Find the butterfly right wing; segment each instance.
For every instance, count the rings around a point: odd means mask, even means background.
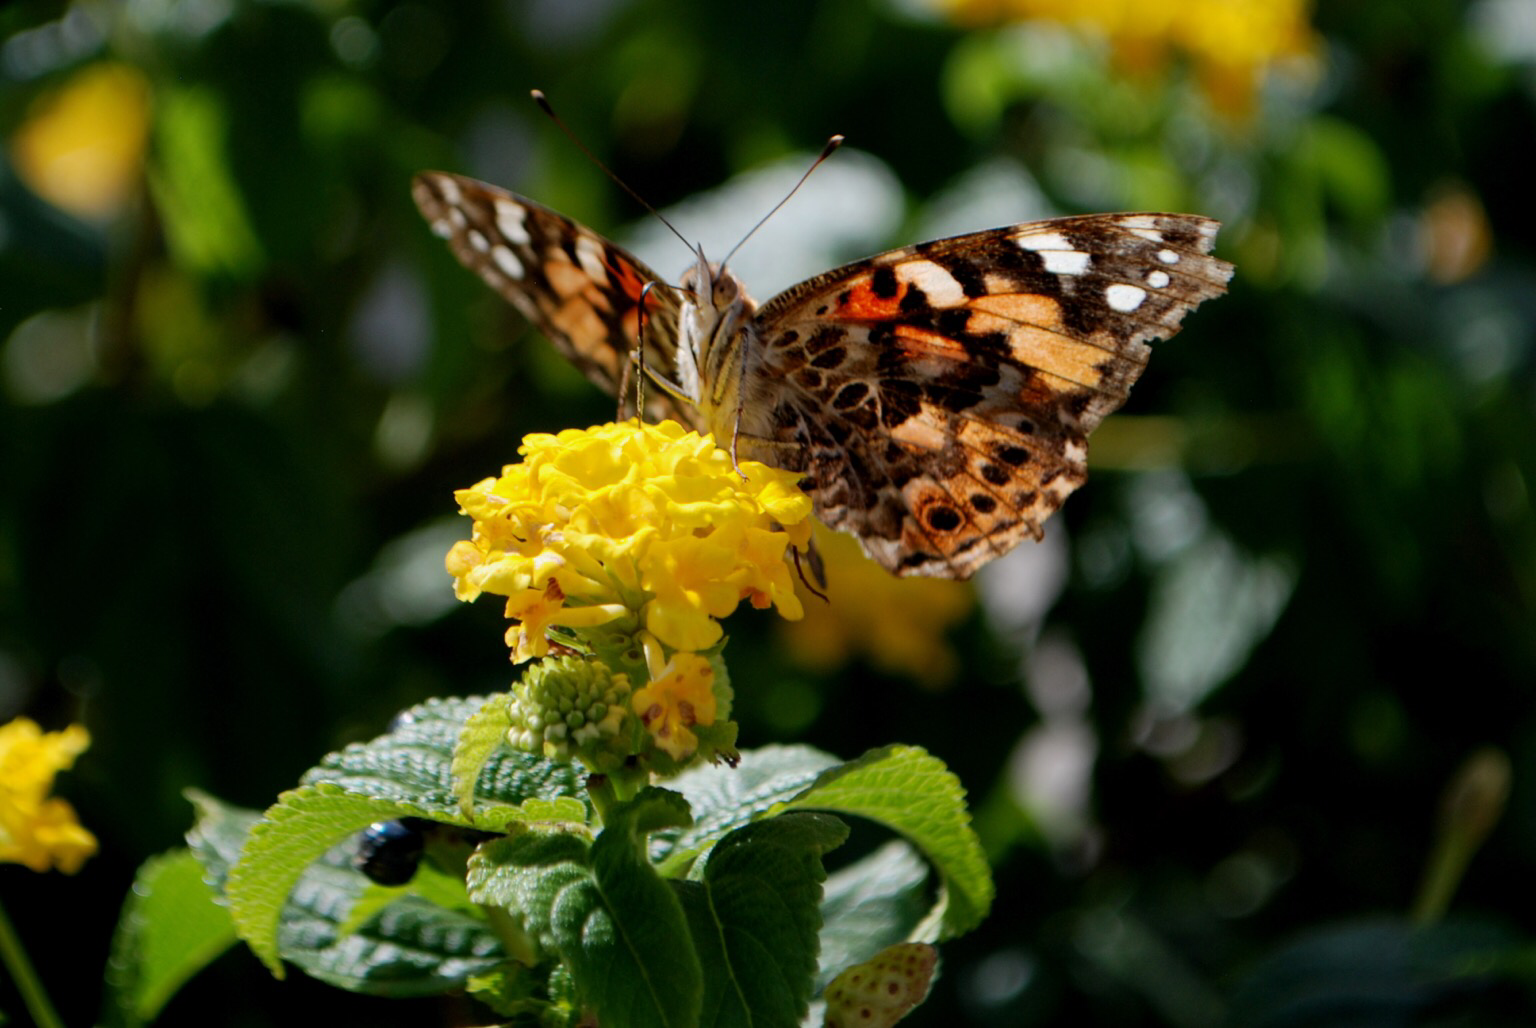
[[[611,394],[617,395],[625,364],[640,339],[641,298],[645,304],[644,357],[647,366],[674,381],[680,300],[677,292],[630,253],[566,217],[531,200],[477,180],[445,172],[428,171],[416,175],[411,188],[415,202],[435,233],[445,239],[458,259],[527,317],[587,378]],[[697,411],[656,388],[645,389],[647,414],[654,418],[670,417],[688,426],[698,426]]]

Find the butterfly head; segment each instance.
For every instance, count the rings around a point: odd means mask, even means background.
[[[695,263],[682,274],[679,286],[690,298],[695,305],[701,307],[712,307],[717,311],[723,312],[745,294],[740,280],[720,264],[708,261],[700,252]]]
[[[736,376],[729,373],[740,357],[739,337],[756,309],[756,302],[749,296],[740,280],[721,265],[708,261],[699,250],[695,263],[682,274],[678,287],[683,297],[679,318],[678,375],[681,387],[698,405],[707,420],[722,397],[703,394],[700,382],[714,383],[717,390],[734,386]]]

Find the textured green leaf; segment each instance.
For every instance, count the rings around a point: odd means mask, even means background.
[[[346,838],[375,821],[405,816],[420,816],[447,823],[466,824],[454,792],[452,770],[455,742],[466,721],[485,705],[482,699],[431,700],[401,714],[388,734],[328,756],[303,778],[304,786],[284,794],[255,826],[226,887],[232,913],[242,937],[275,974],[281,974],[278,927],[294,945],[292,958],[314,974],[354,986],[376,978],[353,952],[339,957],[331,949],[345,918],[321,903],[319,920],[310,922],[316,941],[304,934],[294,935],[282,920],[284,904],[309,865]],[[579,773],[568,767],[506,750],[483,760],[473,796],[476,803],[500,811],[490,828],[533,817],[568,816],[581,806]],[[438,945],[421,937],[436,934],[425,908],[390,913],[380,945],[388,943],[387,930],[392,924],[405,927],[408,945]],[[360,880],[334,881],[332,888],[365,889]],[[526,813],[517,805],[530,799],[538,802]],[[485,954],[476,948],[470,955],[477,960]]]
[[[474,790],[481,771],[496,750],[504,746],[511,723],[507,696],[492,696],[467,719],[457,735],[450,766],[453,783],[453,794],[458,801],[464,818],[472,818],[474,811]]]
[[[494,968],[502,959],[499,940],[476,910],[472,912],[460,882],[453,897],[443,892],[456,885],[425,867],[408,889],[382,890],[352,868],[357,842],[349,835],[304,869],[281,909],[277,938],[278,955],[315,977],[347,990],[394,996],[431,995],[461,987],[470,976]],[[226,880],[260,814],[226,805],[209,796],[194,794],[201,818],[187,838],[211,885],[222,894]],[[375,819],[394,815],[375,808]]]
[[[659,833],[652,845],[652,855],[668,874],[734,830],[752,822],[800,793],[822,773],[838,764],[835,757],[807,746],[771,746],[743,752],[737,768],[707,765],[688,770],[667,783],[687,798],[694,818],[692,825],[679,831]]]
[[[149,859],[138,871],[115,934],[106,975],[109,993],[107,1021],[119,1025],[140,1025],[152,1021],[177,988],[236,942],[236,933],[228,911],[218,904],[215,892],[203,881],[203,867],[189,850],[180,850]]]
[[[678,898],[645,858],[647,834],[687,824],[687,803],[675,793],[647,787],[633,800],[616,806],[599,836],[589,845],[581,834],[531,831],[484,845],[470,861],[469,892],[479,902],[501,905],[521,918],[526,929],[548,948],[556,950],[572,972],[579,995],[606,1028],[695,1025],[698,1021],[702,991],[701,971]]]
[[[873,750],[856,760],[824,772],[811,785],[786,805],[784,809],[825,810],[863,817],[887,826],[915,845],[938,870],[943,888],[932,915],[939,919],[938,937],[950,937],[971,930],[985,917],[995,891],[982,847],[971,825],[962,785],[941,761],[916,747],[891,746]]]
[[[820,856],[845,841],[848,828],[835,818],[819,814],[787,814],[734,831],[712,849],[697,881],[676,883],[704,972],[703,1024],[717,1028],[732,1026],[798,1026],[808,1009],[817,962],[824,871]]]
[[[379,820],[405,816],[429,816],[425,811],[349,793],[337,785],[328,783],[303,787],[283,793],[251,831],[239,861],[230,871],[225,890],[232,916],[242,938],[277,977],[282,977],[277,938],[284,906],[304,871],[340,840]]]
[[[415,881],[405,894],[354,925],[349,915],[354,905],[373,885],[350,866],[354,848],[350,842],[334,848],[306,871],[283,909],[278,941],[279,955],[312,976],[346,990],[395,997],[434,995],[462,988],[471,976],[491,971],[505,961],[501,942],[479,911],[470,912],[460,884],[425,869],[418,876],[424,895]],[[458,884],[458,900],[438,903],[437,888]]]
[[[471,825],[462,812],[452,773],[456,747],[462,728],[487,704],[485,698],[433,699],[399,714],[388,734],[329,755],[303,777],[303,784],[332,783],[352,793],[405,804],[439,821]],[[505,748],[490,754],[481,765],[474,789],[475,827],[498,830],[515,817],[502,813],[503,819],[481,818],[484,809],[515,807],[532,798],[581,802],[584,792],[582,772],[570,765],[553,763],[531,755]]]

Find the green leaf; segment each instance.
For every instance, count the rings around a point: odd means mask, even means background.
[[[468,718],[457,735],[450,766],[453,783],[453,795],[458,800],[462,814],[467,819],[472,818],[474,811],[474,790],[480,774],[494,752],[506,744],[507,733],[511,726],[510,712],[506,695],[492,696]]]
[[[466,824],[453,786],[452,763],[456,740],[465,723],[486,704],[481,698],[428,701],[401,714],[388,734],[332,754],[304,776],[304,785],[283,795],[252,829],[239,861],[231,871],[226,891],[237,928],[259,958],[280,977],[278,934],[285,902],[308,866],[344,839],[375,821],[414,815],[452,824]],[[476,802],[500,811],[499,816],[478,827],[501,828],[511,821],[550,813],[571,814],[581,777],[574,769],[508,750],[483,761],[473,794]],[[362,971],[349,964],[339,977],[354,985]],[[518,805],[529,798],[541,801],[527,814]],[[348,888],[364,889],[362,883],[348,881]],[[413,922],[407,926],[414,935],[421,927]],[[334,973],[327,965],[319,974]]]
[[[675,883],[704,969],[703,1024],[720,1028],[731,1026],[798,1026],[809,1007],[817,961],[822,884],[826,877],[820,856],[845,841],[849,830],[838,819],[820,814],[787,814],[733,831],[710,851],[699,880]]]
[[[500,905],[522,918],[526,929],[560,956],[571,971],[583,1001],[606,1028],[697,1025],[702,994],[702,974],[679,899],[644,857],[648,833],[688,823],[687,803],[677,794],[648,786],[632,800],[615,806],[603,831],[590,846],[579,834],[530,831],[484,845],[470,861],[469,892],[477,902]]]
[[[497,831],[513,820],[523,820],[498,808],[517,807],[530,798],[579,801],[585,795],[581,770],[506,748],[492,753],[481,763],[472,795],[476,819],[467,821],[461,810],[461,791],[455,786],[453,765],[459,734],[487,704],[486,698],[434,699],[399,714],[388,734],[329,755],[302,778],[303,784],[332,783],[351,793],[407,805],[436,820]]]
[[[652,845],[652,855],[668,876],[729,833],[757,819],[803,792],[821,773],[839,764],[835,757],[807,746],[771,746],[742,753],[737,768],[709,765],[693,768],[671,779],[667,784],[687,797],[694,820],[690,826],[679,831],[659,833]]]
[[[938,919],[937,937],[951,937],[973,929],[985,916],[995,892],[983,849],[971,825],[962,785],[941,761],[918,748],[898,745],[873,750],[856,760],[823,772],[816,781],[783,807],[787,810],[823,810],[863,817],[890,827],[917,847],[939,872],[942,885],[940,896],[931,916]]]
[[[424,867],[407,890],[382,890],[352,868],[357,841],[348,835],[303,870],[282,906],[276,943],[278,955],[315,977],[347,990],[393,996],[432,995],[462,987],[471,975],[486,972],[502,962],[500,941],[465,895],[462,885]],[[192,795],[202,814],[188,840],[211,885],[221,893],[251,831],[261,820],[259,813],[228,806],[210,796]],[[373,820],[394,815],[378,808],[371,808]],[[254,868],[261,868],[263,859],[259,853]]]
[[[408,892],[357,924],[349,925],[349,912],[373,885],[350,865],[356,847],[350,841],[329,851],[322,860],[307,869],[282,912],[278,944],[279,955],[313,977],[349,991],[393,997],[436,995],[462,988],[471,976],[490,972],[506,960],[500,939],[477,908],[470,908],[461,884],[424,868]],[[437,890],[456,886],[457,898],[445,903],[437,901]]]
[[[236,933],[228,911],[218,904],[215,892],[203,881],[203,867],[189,850],[179,850],[149,859],[138,871],[115,934],[106,975],[109,992],[107,1022],[119,1025],[139,1025],[151,1022],[180,986],[236,942]]]
[[[352,794],[332,783],[304,786],[282,794],[277,802],[252,829],[240,859],[230,871],[225,892],[238,933],[276,977],[282,977],[277,938],[285,903],[306,869],[342,839],[377,821],[404,816],[431,816],[427,811]]]

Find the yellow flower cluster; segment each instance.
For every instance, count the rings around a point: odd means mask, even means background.
[[[542,656],[549,650],[547,631],[554,626],[580,630],[635,617],[639,627],[674,650],[699,651],[714,645],[723,635],[716,619],[727,616],[744,598],[760,609],[775,604],[785,618],[803,616],[784,554],[787,545],[804,546],[809,538],[811,503],[795,484],[799,477],[753,461],[734,466],[729,454],[672,421],[648,426],[633,422],[528,436],[520,450],[523,461],[455,495],[463,512],[474,519],[472,538],[454,545],[446,560],[460,599],[471,600],[486,592],[507,597],[506,616],[520,622],[507,633],[515,661]]]
[[[89,736],[84,726],[72,725],[60,732],[43,733],[35,722],[22,717],[0,726],[0,861],[19,863],[40,872],[56,867],[66,873],[74,874],[97,849],[96,838],[79,824],[73,809],[67,801],[49,796],[56,774],[71,767],[75,758],[89,746]]]
[[[1271,65],[1282,59],[1313,56],[1321,47],[1308,19],[1308,0],[937,0],[956,20],[973,24],[1039,18],[1096,31],[1108,39],[1122,64],[1135,69],[1159,68],[1174,51],[1188,56],[1212,104],[1228,113],[1243,114],[1249,109],[1261,75]]]

